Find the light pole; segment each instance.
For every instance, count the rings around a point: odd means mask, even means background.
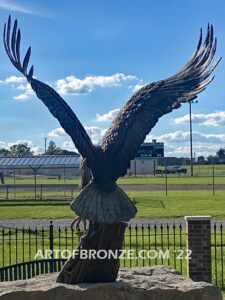
[[[193,149],[192,134],[192,103],[198,103],[197,99],[196,101],[191,100],[190,102],[189,100],[189,110],[190,126],[190,159],[191,173],[192,178],[193,176]]]
[[[47,139],[49,138],[46,137],[44,138],[45,142],[45,153],[46,155],[47,147]]]

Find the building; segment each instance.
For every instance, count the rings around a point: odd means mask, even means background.
[[[146,143],[142,143],[138,151],[137,150],[136,158],[142,158],[159,157],[164,157],[164,143],[160,142],[157,142],[155,139],[151,141],[153,142]]]
[[[156,169],[157,169],[157,159],[148,157],[140,158],[141,157],[137,158],[136,158],[130,162],[130,167],[127,172],[127,174],[131,176],[134,175],[145,175],[154,174]]]
[[[52,176],[56,176],[60,178],[67,177],[72,177],[76,176],[80,174],[79,167],[80,160],[80,156],[76,155],[37,155],[39,156],[17,157],[0,157],[0,172],[5,176],[16,176],[37,175]]]

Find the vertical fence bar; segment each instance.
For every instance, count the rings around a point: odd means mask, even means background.
[[[67,227],[65,227],[65,238],[64,236],[65,242],[65,249],[69,248],[68,247],[68,240],[67,236],[68,232]]]
[[[54,230],[53,223],[54,222],[50,221],[49,230],[49,249],[51,252],[50,251],[50,256],[53,260],[54,256]]]
[[[59,225],[58,232],[58,238],[59,248],[60,252],[59,250],[60,255],[59,253],[59,258],[61,258],[61,229]]]
[[[154,245],[155,243],[154,248],[156,254],[157,252],[157,226],[155,222],[154,229]],[[157,254],[155,257],[155,263],[157,266]]]
[[[136,223],[135,228],[135,238],[136,244],[135,242],[136,250],[136,265],[138,268],[138,227]]]
[[[3,227],[2,232],[2,252],[3,266],[5,266],[5,241],[4,236],[5,238],[5,231]]]
[[[15,244],[16,256],[16,260],[15,258],[17,264],[18,262],[18,230],[16,227],[15,234]]]
[[[176,256],[177,258],[176,251],[176,226],[174,222],[173,227],[173,243],[174,257],[174,267],[176,270]]]
[[[150,253],[151,245],[151,228],[149,223],[148,225],[148,250]],[[149,254],[148,257],[148,265],[151,266],[151,260]]]
[[[45,248],[45,236],[44,238],[45,231],[43,227],[42,226],[41,233],[41,239],[42,253],[44,256]]]
[[[49,244],[50,256],[52,260],[54,257],[54,232],[53,223],[54,222],[50,221],[49,232]],[[55,270],[54,269],[53,261],[50,261],[50,271],[51,273]]]
[[[9,258],[9,265],[11,265],[11,255],[12,257],[11,249],[12,245],[11,244],[11,230],[9,227],[8,232],[8,244]]]
[[[170,228],[168,222],[167,225],[167,248],[169,251],[169,253],[167,261],[168,266],[170,266]]]
[[[36,259],[37,259],[36,255],[38,251],[38,230],[36,226],[35,231],[35,255]]]
[[[163,230],[163,226],[161,222],[160,229],[161,243],[160,248],[161,246],[162,253],[164,250],[164,238],[163,234],[164,236]],[[163,254],[161,260],[162,266],[164,263],[164,259]]]
[[[22,231],[22,241],[21,239],[22,245],[22,260],[24,263],[25,259],[25,239],[24,241],[25,230],[23,226]]]
[[[179,247],[182,252],[182,225],[180,222],[179,229]],[[183,271],[183,257],[181,257],[180,262],[180,272],[182,275]]]
[[[144,240],[145,242],[144,237],[144,228],[143,223],[141,228],[142,238],[142,249],[143,251],[145,247],[144,244]],[[143,254],[142,257],[143,255],[142,260],[142,265],[144,268],[145,264],[145,259]]]
[[[29,249],[29,261],[31,261],[31,229],[29,226],[28,233],[28,239],[29,245],[28,243]]]
[[[217,225],[218,224],[214,223],[214,255],[215,259],[214,257],[215,261],[215,283],[217,286],[218,282],[217,269]]]
[[[220,241],[221,239],[220,243],[221,242],[220,246],[221,254],[221,286],[223,290],[224,286],[224,264],[223,249],[223,225],[221,222],[220,229]]]
[[[132,245],[132,228],[130,224],[129,225],[128,229],[129,233],[129,248],[130,252],[129,259],[129,264],[131,268],[132,265],[131,255]]]

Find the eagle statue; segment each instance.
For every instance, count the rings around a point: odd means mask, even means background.
[[[213,26],[208,25],[205,41],[202,43],[202,29],[200,33],[200,37],[195,52],[183,68],[177,73],[169,78],[148,84],[139,89],[121,109],[102,139],[98,144],[94,145],[78,118],[69,106],[53,88],[33,77],[34,67],[28,68],[31,51],[31,47],[29,47],[22,61],[20,55],[21,32],[18,26],[17,19],[11,27],[11,17],[9,16],[4,28],[4,46],[7,54],[14,67],[24,75],[39,99],[45,104],[51,113],[59,122],[61,126],[70,137],[82,157],[85,167],[89,168],[91,172],[90,182],[86,184],[79,195],[71,204],[71,209],[80,217],[94,223],[105,223],[109,224],[127,222],[134,217],[137,211],[134,204],[116,182],[118,178],[125,175],[130,165],[130,161],[134,158],[141,143],[143,143],[147,135],[162,116],[180,107],[182,103],[188,103],[197,97],[215,77],[211,76],[220,59],[211,64],[216,50],[217,41],[213,34]]]

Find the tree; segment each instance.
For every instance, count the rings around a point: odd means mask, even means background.
[[[200,163],[205,163],[205,157],[204,156],[200,156],[197,158],[197,162]]]
[[[47,155],[55,155],[60,154],[61,150],[59,147],[57,147],[54,141],[49,141],[49,144],[47,149],[46,152]]]
[[[27,146],[27,144],[15,144],[10,147],[10,149],[11,155],[15,157],[24,157],[33,155],[33,151],[31,151],[30,147]]]
[[[207,164],[212,164],[213,161],[215,161],[215,157],[213,155],[209,155],[207,158]]]
[[[0,156],[5,156],[6,157],[11,155],[11,153],[8,149],[4,148],[1,148],[0,151]]]
[[[219,158],[225,158],[225,149],[221,148],[222,149],[219,149],[216,153]]]

